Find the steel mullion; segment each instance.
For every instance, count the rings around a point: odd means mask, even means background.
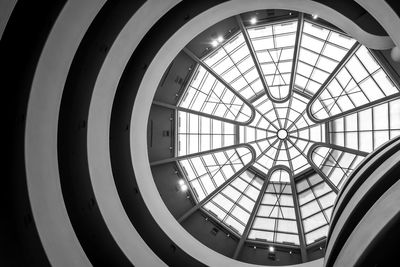
[[[238,24],[244,37],[246,43],[250,52],[250,54],[253,60],[260,79],[263,85],[265,93],[269,99],[273,102],[284,102],[290,97],[290,93],[287,98],[281,99],[277,99],[273,98],[269,91],[269,87],[266,82],[264,74],[262,70],[255,51],[250,38],[241,18],[240,15],[237,15],[236,18]]]
[[[319,198],[316,194],[313,189],[315,188],[315,184],[314,187],[307,178],[306,180],[310,187],[311,191],[314,196],[315,200],[317,203],[320,209],[320,211],[323,215],[328,225],[329,223],[329,221],[324,212],[324,207],[323,209],[321,202],[320,204]],[[319,213],[314,213],[317,214]],[[337,195],[337,192],[336,193]]]
[[[164,107],[166,108],[193,114],[205,117],[212,119],[218,120],[224,122],[238,125],[245,126],[251,121],[249,120],[245,122],[240,122],[224,118],[225,117],[220,117],[199,111],[194,110],[177,106],[155,100],[151,103],[157,106]]]
[[[316,167],[316,166],[312,160],[311,153],[309,152],[313,151],[310,149],[313,147],[310,147],[310,148],[307,155],[305,156],[303,152],[289,139],[289,143],[290,141],[292,144],[308,162],[315,170],[325,181],[331,188],[336,194],[338,191],[338,190],[334,184],[333,185],[332,181],[326,178],[318,167]]]
[[[356,42],[348,51],[347,53],[337,65],[325,81],[315,93],[307,105],[306,109],[308,114],[310,118],[313,122],[317,122],[319,120],[314,119],[311,113],[311,107],[315,101],[320,95],[328,84],[334,79],[340,70],[344,67],[346,63],[351,57],[358,49],[358,48],[362,45]],[[326,105],[322,105],[323,107]]]
[[[305,88],[307,88],[309,84],[310,79],[311,81],[311,77],[313,74],[315,69],[319,69],[318,70],[320,69],[316,67],[327,44],[329,38],[331,34],[331,32],[330,32],[325,40],[323,40],[314,36],[310,35],[305,32],[302,33],[309,36],[311,38],[316,39],[320,41],[323,41],[323,45],[321,49],[320,53],[318,53],[318,57],[315,64],[314,64],[312,69],[311,72],[310,77],[309,77],[307,82],[305,86]],[[315,51],[314,52],[315,54]]]
[[[257,213],[265,193],[267,187],[269,183],[270,175],[268,175],[267,179],[265,179],[262,187],[255,203],[252,210],[242,235],[235,250],[233,257],[233,259],[237,259],[242,248],[250,232],[251,228],[252,225]]]
[[[296,222],[298,230],[298,233],[300,245],[300,249],[302,260],[302,262],[307,262],[308,260],[306,246],[304,228],[303,229],[300,207],[298,197],[296,186],[293,175],[290,175],[290,181],[292,193],[292,198],[293,198],[295,214],[296,218]]]
[[[225,180],[223,184],[222,184],[214,190],[202,200],[200,201],[194,206],[183,214],[177,221],[181,223],[205,204],[220,192],[236,178],[246,171],[254,162],[255,161],[251,161],[250,163],[246,165],[240,170],[231,177],[229,179]]]
[[[213,76],[227,88],[235,95],[240,99],[246,104],[248,105],[252,113],[250,120],[251,122],[255,115],[255,110],[251,103],[239,93],[229,84],[219,75],[211,68],[200,59],[191,51],[186,47],[182,49],[186,54],[200,65],[208,72]]]

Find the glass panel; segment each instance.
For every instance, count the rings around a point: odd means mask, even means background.
[[[290,183],[290,174],[284,170],[280,169],[277,169],[270,174],[269,182],[258,209],[248,237],[250,239],[263,239],[277,243],[292,243],[299,246],[298,232],[294,208],[293,199]],[[267,234],[271,232],[273,235]]]
[[[297,67],[295,83],[296,89],[306,93],[312,96],[326,80],[354,44],[356,40],[311,22],[305,21],[303,27],[301,35],[301,41],[299,51],[298,67]]]
[[[394,84],[391,79],[382,67],[378,64],[373,55],[365,46],[361,45],[333,79],[327,85],[318,97],[318,102],[325,108],[321,110],[319,107],[311,106],[312,113],[315,118],[320,120],[328,118],[330,116],[339,115],[343,113],[357,109],[359,107],[398,93],[400,90]],[[388,115],[385,112],[385,117]]]
[[[245,171],[245,172],[232,180],[227,186],[208,201],[203,207],[207,211],[211,213],[216,219],[225,224],[236,232],[242,234],[254,207],[255,202],[251,199],[255,193],[257,199],[261,189],[254,187],[254,182],[261,179],[249,171]]]
[[[314,174],[297,182],[296,185],[298,192],[301,218],[306,237],[306,244],[309,245],[317,240],[326,236],[330,217],[327,216],[328,211],[333,205],[336,198],[336,195],[321,177],[318,174]]]
[[[269,92],[274,99],[283,99],[287,97],[289,92],[289,87],[291,76],[291,70],[293,62],[294,49],[297,27],[297,21],[290,21],[288,22],[272,24],[267,26],[255,27],[247,29],[252,44],[264,75],[265,80],[268,86]]]
[[[332,143],[338,145],[366,152],[371,152],[380,145],[399,135],[396,131],[400,129],[399,117],[400,111],[400,100],[399,98],[389,101],[385,101],[373,107],[367,108],[344,117],[345,125],[342,125],[343,118],[333,120],[330,124],[329,134],[330,134]],[[344,136],[341,139],[340,136]]]
[[[195,157],[194,157],[178,161],[181,167],[184,175],[195,194],[197,201],[200,201],[212,192],[225,181],[233,176],[237,172],[244,167],[245,164],[248,164],[251,158],[247,161],[242,161],[243,155],[250,154],[252,153],[246,148],[241,148],[239,149],[231,149],[216,153],[210,153]],[[235,194],[234,188],[240,191],[244,188],[233,187],[229,187],[223,192],[232,199],[236,198],[238,193]]]
[[[311,156],[316,168],[322,172],[325,178],[330,180],[335,186],[339,188],[357,166],[352,163],[356,162],[360,162],[355,159],[360,158],[360,159],[364,158],[363,156],[339,150],[321,146],[314,148]]]
[[[207,56],[202,59],[204,63],[208,65],[212,69],[223,79],[234,88],[233,89],[247,99],[248,99],[261,94],[263,90],[262,85],[260,87],[260,78],[259,78],[253,61],[251,57],[249,48],[246,45],[243,34],[239,32],[231,38],[223,45],[217,48],[216,51]]]

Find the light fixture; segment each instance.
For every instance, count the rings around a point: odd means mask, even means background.
[[[275,249],[273,246],[269,246],[269,252],[272,253],[276,250]]]
[[[250,23],[253,25],[257,23],[257,18],[256,17],[252,17],[250,20]]]
[[[318,18],[318,14],[314,14],[312,15],[313,19],[317,19]]]
[[[225,39],[221,36],[218,36],[217,41],[219,43],[223,42],[224,40]]]
[[[187,191],[188,189],[187,185],[185,184],[183,185],[181,185],[181,190],[183,191]]]
[[[213,47],[219,46],[218,45],[218,41],[217,40],[213,40],[211,44]]]
[[[178,188],[179,190],[184,192],[188,190],[188,187],[183,179],[180,179],[178,182],[179,186]]]

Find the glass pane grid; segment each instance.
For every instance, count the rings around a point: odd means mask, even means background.
[[[299,58],[297,64],[297,68],[295,82],[296,89],[311,95],[315,94],[344,57],[355,42],[355,40],[349,37],[311,22],[305,21],[303,27],[301,35],[301,40],[299,50]]]
[[[268,186],[267,186],[255,216],[254,221],[251,227],[248,239],[269,242],[299,245],[299,240],[292,193],[290,183],[290,175],[286,170],[278,169],[271,173]]]
[[[312,105],[312,113],[315,118],[319,119],[323,119],[349,111],[355,110],[357,108],[392,95],[398,94],[400,90],[394,84],[383,68],[379,65],[370,51],[366,47],[361,45],[338,73],[320,94],[318,97],[318,105]]]
[[[261,189],[257,185],[262,184],[262,179],[258,177],[254,174],[246,170],[246,172],[236,178],[226,187],[209,201],[205,204],[203,208],[213,214],[215,218],[225,224],[239,234],[243,234],[244,229],[248,221],[254,206],[255,201]]]
[[[196,198],[197,202],[201,201],[238,172],[247,164],[251,161],[251,153],[249,149],[244,147],[242,148],[230,149],[189,158],[181,160],[179,162],[186,178]]]
[[[263,88],[248,47],[246,45],[243,34],[239,32],[235,35],[223,45],[218,48],[211,54],[207,56],[203,59],[204,63],[208,65],[212,69],[223,79],[245,98],[248,99],[252,98],[263,93]]]
[[[399,120],[400,112],[400,99],[397,98],[393,100],[384,102],[380,104],[345,116],[334,120],[329,123],[329,133],[330,139],[333,144],[365,152],[371,152],[384,143],[393,138],[400,135],[400,124]]]
[[[240,122],[245,122],[249,120],[251,116],[251,110],[245,103],[202,67],[200,66],[196,69],[195,74],[178,105],[180,107],[204,113],[218,117]]]
[[[264,75],[264,78],[267,84],[270,95],[276,99],[283,99],[287,97],[289,93],[289,88],[294,54],[294,50],[297,28],[297,21],[286,21],[286,22],[251,28],[247,29],[251,42],[256,54],[258,62]]]
[[[291,186],[291,177],[300,174],[306,177],[295,183],[300,209],[300,219],[304,230],[305,244],[309,245],[326,236],[337,191],[364,157],[368,153],[390,139],[400,135],[400,107],[399,90],[371,52],[361,45],[349,55],[350,49],[355,45],[355,40],[335,31],[308,21],[304,21],[299,48],[299,59],[293,63],[294,44],[298,22],[288,21],[247,29],[259,63],[272,97],[283,98],[288,90],[292,64],[296,64],[295,87],[289,100],[279,104],[267,97],[243,35],[239,32],[201,60],[235,91],[228,88],[202,66],[197,66],[178,104],[176,129],[179,163],[197,203],[203,201],[202,209],[240,236],[247,229],[250,234],[245,238],[252,240],[300,245]],[[317,92],[318,96],[311,106],[311,113],[322,122],[316,124],[308,116],[306,109],[312,97]],[[250,101],[252,108],[243,102],[237,93]],[[248,144],[254,149],[255,155],[246,147],[240,145]],[[252,121],[248,122],[254,106],[255,112]],[[265,192],[260,192],[266,179]],[[329,79],[326,88],[320,87]],[[245,165],[253,168],[244,171]],[[343,66],[337,66],[341,62],[345,62]],[[257,199],[262,202],[256,206]],[[330,143],[325,146],[320,143]]]
[[[329,224],[331,212],[331,209],[335,201],[336,195],[332,190],[322,179],[318,174],[315,174],[296,183],[296,186],[298,193],[302,222],[305,234],[306,244],[309,245],[326,236]]]

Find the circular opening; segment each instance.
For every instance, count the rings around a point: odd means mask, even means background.
[[[278,130],[277,134],[278,138],[282,140],[286,138],[288,134],[286,130],[285,129],[281,129],[279,130]]]

